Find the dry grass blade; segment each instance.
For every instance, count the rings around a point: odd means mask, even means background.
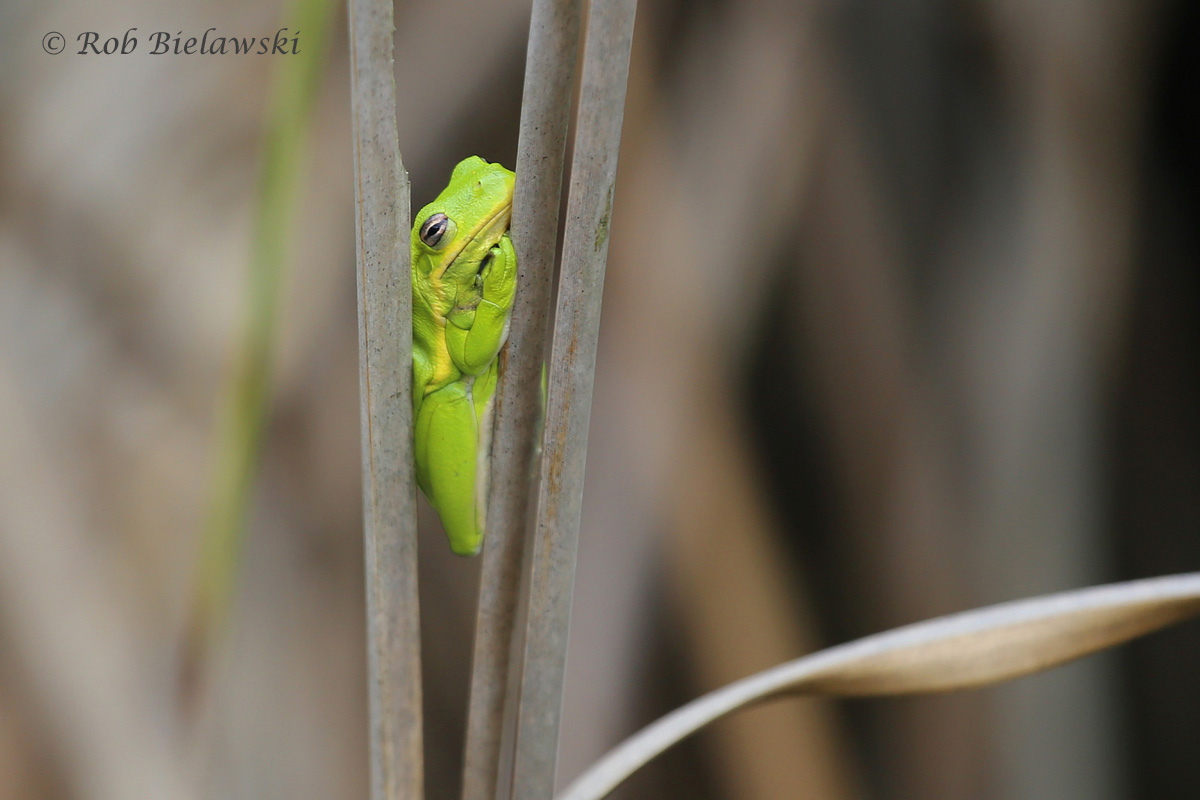
[[[423,767],[415,499],[412,452],[411,385],[411,287],[409,243],[410,189],[398,148],[393,67],[393,8],[389,0],[351,0],[349,7],[352,96],[354,117],[360,349],[360,375],[368,640],[368,661],[372,799],[377,800],[415,800],[423,795]]]
[[[852,696],[881,695],[948,691],[992,684],[1044,670],[1121,643],[1200,613],[1200,572],[1097,587],[998,605],[914,624],[826,650],[756,674],[696,700],[657,721],[618,746],[573,783],[557,800],[598,800],[609,794],[628,776],[669,747],[726,714],[774,697],[798,693],[819,693]]]
[[[533,484],[533,457],[540,416],[541,371],[556,249],[562,175],[581,12],[581,0],[536,0],[532,11],[520,129],[512,234],[518,254],[519,276],[508,346],[502,352],[493,443],[489,513],[478,603],[464,764],[463,800],[488,800],[496,795],[522,560]]]
[[[199,562],[185,637],[181,680],[184,705],[193,706],[204,695],[208,652],[227,624],[236,589],[236,577],[244,547],[246,520],[251,503],[268,416],[272,385],[274,345],[296,210],[306,172],[306,145],[314,106],[326,62],[326,42],[333,4],[328,0],[293,0],[285,17],[286,23],[305,34],[305,44],[297,58],[277,60],[263,134],[262,159],[251,259],[247,277],[247,304],[230,380],[223,397],[218,432],[215,477],[201,541]]]
[[[536,527],[530,563],[527,621],[522,652],[512,778],[512,796],[518,800],[542,800],[553,793],[567,645],[604,274],[634,22],[636,0],[591,5],[582,71],[576,141],[568,202],[553,351],[550,364],[548,398]]]

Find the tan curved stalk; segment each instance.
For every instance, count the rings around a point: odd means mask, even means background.
[[[677,742],[729,713],[780,696],[803,693],[860,696],[941,692],[989,685],[1041,671],[1121,643],[1200,613],[1200,572],[1096,587],[997,605],[914,624],[838,646],[781,665],[749,677],[704,696],[663,717],[615,748],[559,795],[558,800],[600,800],[636,770]]]

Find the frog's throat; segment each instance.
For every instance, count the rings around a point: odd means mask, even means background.
[[[432,273],[430,277],[435,280],[440,280],[447,270],[458,258],[467,246],[482,238],[494,238],[499,241],[504,231],[508,228],[511,217],[512,204],[511,199],[494,214],[480,222],[477,227],[462,238],[455,248],[446,252],[442,259],[443,266]]]

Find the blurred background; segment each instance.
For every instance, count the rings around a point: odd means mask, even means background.
[[[1182,0],[797,0],[642,0],[637,21],[602,323],[561,746],[560,781],[567,781],[619,740],[672,707],[731,680],[830,644],[943,613],[1098,582],[1200,569],[1200,388],[1197,384],[1200,11]],[[316,74],[288,212],[282,272],[264,289],[256,272],[275,57],[113,55],[74,55],[78,32],[179,31],[271,36],[290,12],[280,1],[8,0],[0,5],[0,800],[365,799],[368,789],[352,163],[345,7],[329,6],[326,48],[301,49]],[[1200,630],[1193,624],[1045,675],[982,692],[884,701],[783,701],[724,721],[654,763],[621,790],[621,798],[1101,800],[1200,797]],[[396,65],[400,142],[417,209],[438,192],[458,159],[472,153],[513,166],[530,2],[397,1]],[[422,507],[421,564],[428,798],[457,797],[478,563],[451,556],[428,506]],[[197,640],[195,610],[226,447],[221,419],[244,374],[248,316],[263,291],[279,300],[257,365],[265,423],[237,521],[229,608]],[[66,53],[43,52],[46,31],[65,34]]]

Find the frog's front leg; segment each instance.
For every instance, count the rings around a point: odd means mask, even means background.
[[[493,362],[506,340],[517,278],[516,257],[510,238],[506,233],[491,250],[488,261],[480,274],[481,289],[478,302],[474,309],[457,309],[448,315],[446,329],[446,341],[452,359],[462,372],[469,375],[479,375]]]
[[[481,486],[478,480],[479,427],[472,391],[473,380],[468,378],[453,382],[427,395],[418,408],[414,432],[418,483],[438,512],[453,550],[456,554],[470,556],[479,553],[484,533],[486,486]]]

